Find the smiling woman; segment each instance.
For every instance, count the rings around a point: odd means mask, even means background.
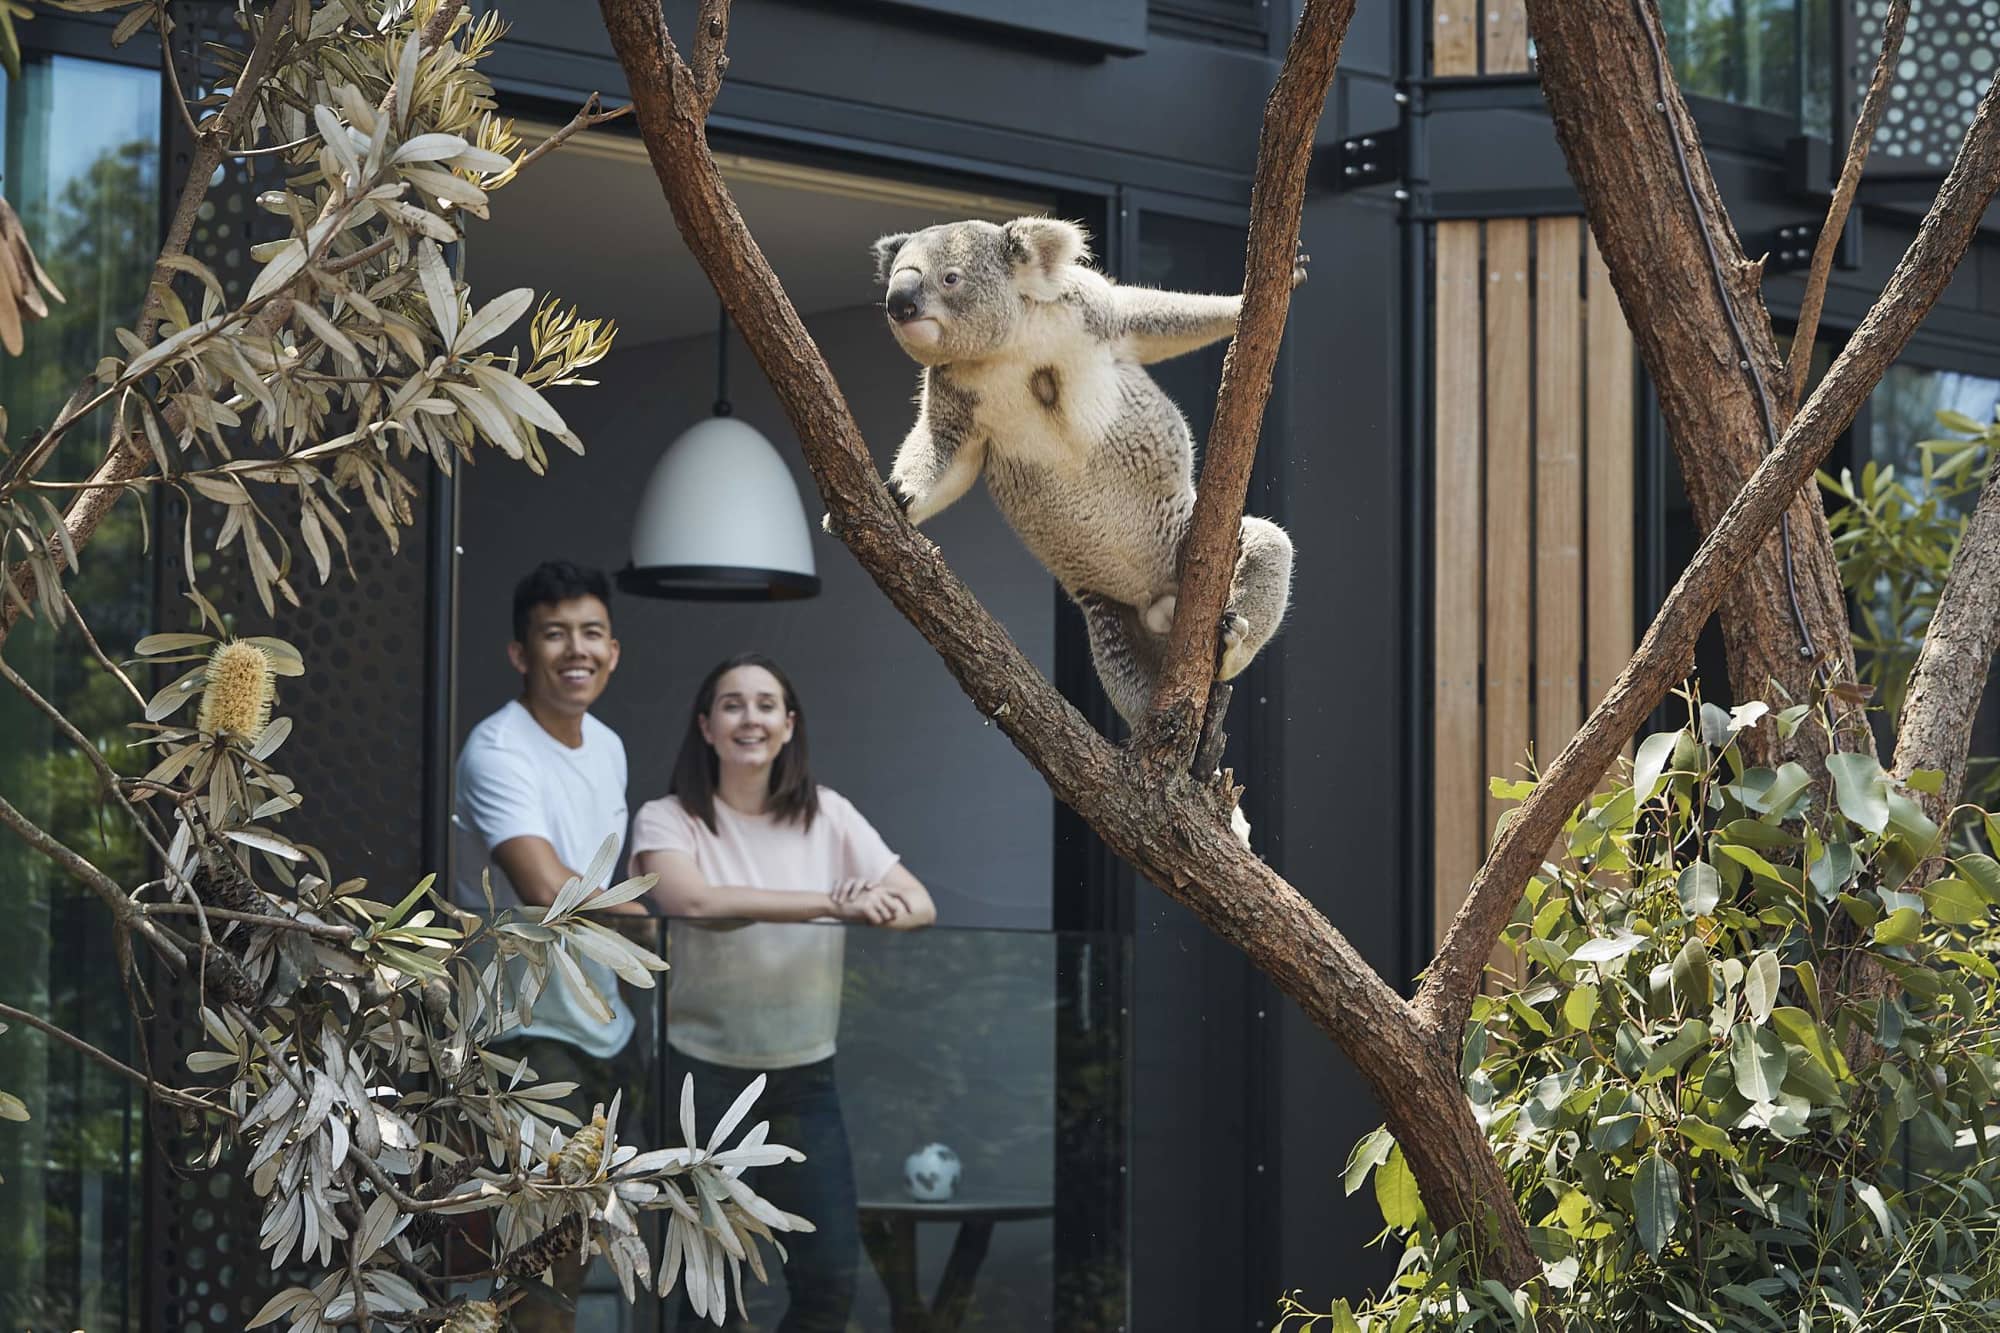
[[[68,301],[28,331],[24,356],[0,358],[0,402],[15,440],[50,418],[73,386],[68,377],[112,347],[111,329],[131,323],[143,294],[158,221],[159,86],[153,71],[59,57],[29,60],[18,79],[0,78],[5,140],[0,175],[32,243]],[[70,1049],[18,1028],[0,1038],[0,1086],[25,1101],[30,1120],[0,1125],[0,1327],[119,1330],[137,1327],[138,1162],[143,1130],[129,1086]],[[0,1001],[46,1018],[132,1064],[139,1064],[100,908],[79,896],[36,854],[11,837],[0,844]],[[92,766],[11,690],[0,697],[0,794],[121,882],[143,879],[144,858],[128,825],[101,819]],[[37,620],[23,624],[7,642],[7,661],[80,726],[114,765],[129,769],[125,703],[72,629],[57,634]],[[107,518],[71,591],[111,655],[124,656],[151,619],[152,604],[137,507],[123,504]],[[68,480],[85,473],[106,447],[100,432],[79,431],[63,442],[46,476]]]

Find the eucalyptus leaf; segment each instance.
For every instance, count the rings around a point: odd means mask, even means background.
[[[1639,1237],[1648,1254],[1657,1259],[1676,1228],[1680,1217],[1679,1176],[1673,1165],[1658,1153],[1648,1153],[1640,1162],[1632,1177],[1633,1214]]]
[[[1828,771],[1834,778],[1837,802],[1842,812],[1851,822],[1869,832],[1879,834],[1887,829],[1889,821],[1888,780],[1874,754],[1850,753],[1831,754],[1827,760]]]
[[[1752,1103],[1773,1102],[1776,1098],[1790,1064],[1782,1040],[1767,1027],[1738,1026],[1730,1035],[1730,1062],[1737,1090]]]

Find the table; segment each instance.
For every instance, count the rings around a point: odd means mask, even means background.
[[[952,1333],[960,1327],[970,1304],[976,1274],[986,1254],[994,1225],[1002,1221],[1039,1219],[1054,1215],[1050,1201],[968,1197],[933,1204],[904,1198],[863,1198],[858,1207],[863,1242],[889,1296],[893,1333]],[[918,1290],[916,1223],[959,1223],[950,1255],[931,1302],[927,1306]]]

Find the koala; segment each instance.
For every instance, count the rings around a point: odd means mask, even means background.
[[[887,484],[911,521],[920,524],[961,497],[981,475],[1004,518],[1085,615],[1094,664],[1108,697],[1130,725],[1147,710],[1175,609],[1181,548],[1194,507],[1193,442],[1187,421],[1144,368],[1234,334],[1242,296],[1179,293],[1116,285],[1090,267],[1085,232],[1070,222],[1031,216],[1005,224],[968,220],[880,238],[873,247],[892,334],[922,368],[916,420],[897,452]],[[1293,551],[1288,534],[1267,519],[1244,517],[1232,585],[1221,624],[1218,680],[1238,675],[1276,632],[1287,608]],[[1305,277],[1301,255],[1293,286]]]

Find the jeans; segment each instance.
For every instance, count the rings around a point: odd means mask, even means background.
[[[790,1304],[775,1333],[843,1333],[856,1290],[860,1249],[854,1172],[835,1079],[833,1058],[803,1066],[766,1072],[767,1086],[742,1123],[720,1147],[732,1146],[746,1129],[763,1119],[772,1122],[768,1141],[799,1149],[807,1160],[754,1169],[743,1180],[774,1206],[814,1223],[812,1233],[777,1233],[789,1256],[782,1266]],[[723,1114],[759,1071],[717,1066],[669,1048],[669,1099],[677,1108],[681,1081],[691,1072],[694,1078],[697,1133],[704,1145]],[[683,1299],[677,1328],[706,1328]],[[731,1310],[729,1328],[748,1328],[739,1311]]]

